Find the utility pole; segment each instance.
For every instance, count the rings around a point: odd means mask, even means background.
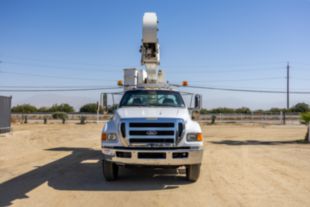
[[[287,65],[286,70],[287,68],[287,78],[286,76],[287,80],[287,109],[291,108],[290,107],[290,102],[289,98],[291,97],[289,97],[290,89],[289,91],[290,87],[289,89],[290,77],[290,66],[288,61]]]

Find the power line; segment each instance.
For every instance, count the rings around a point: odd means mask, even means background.
[[[95,88],[71,88],[63,89],[65,88],[55,89],[0,89],[0,92],[60,92],[79,91],[93,91],[104,90],[115,89],[119,89],[122,87],[99,87]],[[278,94],[283,94],[287,93],[286,91],[274,90],[263,90],[245,89],[225,88],[214,87],[202,86],[186,86],[186,88],[203,89],[210,90],[229,91],[240,92],[259,93]],[[290,94],[310,94],[310,91],[291,91]],[[172,84],[173,86],[180,87],[184,87],[184,86],[176,84]]]
[[[111,70],[111,68],[126,68],[129,66],[127,65],[103,64],[98,64],[81,62],[69,63],[62,60],[46,60],[32,59],[26,58],[28,59],[17,57],[11,58],[7,56],[5,59],[9,58],[8,62],[7,60],[2,61],[2,63],[7,64],[12,64],[29,66],[36,67],[43,67],[57,69],[84,70],[90,70],[103,72],[114,73],[119,71],[117,70]],[[208,70],[194,71],[196,73],[210,73],[243,72],[247,72],[245,71],[251,72],[255,69],[262,70],[280,70],[284,68],[281,65],[285,62],[280,62],[266,63],[256,63],[251,65],[249,64],[244,64],[240,65],[236,64],[222,65],[207,65],[203,64],[199,65],[178,65],[162,64],[162,67],[167,69],[174,68],[188,68],[186,69],[199,68],[206,69]],[[298,67],[297,69],[303,68],[304,69],[308,69],[309,64],[302,64],[303,67]],[[228,70],[217,70],[220,68],[235,68]],[[136,65],[132,65],[132,67],[141,67]],[[193,71],[188,72],[184,71],[184,73],[192,73]],[[52,62],[52,65],[47,63]],[[59,62],[61,66],[57,65]],[[108,70],[105,68],[109,68]]]
[[[0,85],[0,89],[2,88],[6,88],[10,89],[15,88],[15,89],[32,88],[36,89],[49,88],[53,88],[51,89],[60,88],[98,88],[103,87],[105,86],[99,85],[76,85],[68,86],[70,85],[65,85],[59,86],[61,85],[53,86],[50,85],[48,86],[29,85]]]
[[[87,88],[85,89],[92,88],[98,88],[105,87],[109,87],[111,86],[97,85],[70,85],[72,86],[66,85],[60,85],[54,86],[48,85],[50,86],[42,86],[34,85],[36,86],[26,85],[0,85],[0,89],[6,90],[17,89],[70,89]],[[269,88],[267,89],[259,89],[262,90],[268,90],[266,91],[273,90],[282,90],[280,89],[273,89]],[[226,88],[225,86],[217,87],[215,85],[215,89],[216,88]],[[297,89],[300,90],[310,90],[310,89],[306,89],[305,88],[301,89]],[[210,87],[214,87],[214,86],[208,86]],[[253,90],[258,90],[254,88]],[[233,87],[229,87],[227,88],[231,88]],[[252,88],[247,88],[250,89]]]
[[[86,78],[72,77],[62,76],[48,75],[32,73],[15,72],[9,71],[0,70],[0,73],[11,74],[27,76],[41,77],[48,78],[65,79],[73,80],[77,80],[94,81],[107,81],[111,82],[114,80],[107,80],[91,78]]]
[[[128,65],[103,64],[99,64],[80,62],[71,63],[65,62],[62,60],[48,60],[28,58],[24,58],[12,57],[5,56],[2,58],[7,59],[7,58],[12,60],[7,61],[3,61],[10,64],[29,64],[36,65],[37,62],[41,66],[43,62],[43,65],[49,67],[55,67],[52,65],[46,65],[46,63],[51,62],[54,64],[56,62],[60,63],[63,65],[69,65],[67,64],[76,65],[80,65],[78,66],[84,65],[88,67],[91,66],[103,68],[101,67],[128,67]],[[226,67],[233,68],[264,68],[268,69],[277,67],[278,68],[282,68],[280,67],[284,62],[280,62],[266,63],[256,63],[251,65],[249,64],[245,64],[239,65],[241,64],[220,65],[216,66],[212,65],[207,65],[203,64],[197,65],[184,65],[186,64],[176,65],[164,64],[164,67],[183,68],[228,68]]]
[[[171,72],[175,72],[177,70],[171,70],[171,69],[188,68],[186,69],[200,68],[204,70],[192,71],[194,70],[186,71],[179,71],[178,69],[178,74],[197,73],[219,73],[242,72],[254,72],[253,69],[264,70],[279,70],[283,68],[279,65],[275,66],[256,66],[258,65],[252,66],[238,66],[234,65],[222,66],[198,65],[187,65],[189,66],[181,65],[171,65],[167,64],[169,65],[163,65],[162,67],[167,69],[168,74],[170,69]],[[117,73],[120,71],[116,69],[114,70],[110,70],[111,67],[116,68],[128,68],[128,66],[122,65],[108,65],[104,64],[100,65],[94,64],[85,64],[88,66],[80,68],[80,63],[78,67],[74,66],[67,66],[51,65],[44,63],[34,63],[15,61],[2,61],[2,63],[7,64],[19,65],[26,66],[44,68],[60,69],[79,70],[89,70],[102,72],[107,73]],[[222,70],[214,69],[217,68],[234,68],[236,69],[225,70],[227,69]],[[131,67],[137,68],[141,67],[139,66],[135,65]],[[108,66],[109,70],[103,68],[107,68]],[[91,67],[96,67],[96,69],[95,69]]]
[[[190,82],[204,83],[209,82],[236,82],[251,81],[272,80],[281,80],[284,78],[282,77],[267,77],[263,78],[258,78],[242,79],[230,79],[224,80],[226,79],[218,80],[209,80],[191,81]]]
[[[261,90],[243,89],[225,88],[212,87],[204,86],[184,86],[187,88],[202,89],[210,90],[227,91],[241,92],[256,93],[260,93],[277,94],[284,94],[288,93],[286,91],[270,90]],[[290,94],[310,94],[310,91],[291,91]],[[181,85],[174,84],[174,86],[179,87],[185,87]]]
[[[108,80],[92,78],[84,78],[63,76],[49,75],[33,73],[29,73],[17,72],[0,70],[0,73],[11,74],[29,76],[39,77],[52,78],[60,79],[79,80],[84,80],[99,81],[103,81],[114,82],[117,80]],[[265,77],[261,78],[257,78],[241,79],[227,79],[209,80],[194,80],[190,82],[197,82],[197,83],[201,82],[205,83],[206,82],[232,82],[251,81],[270,80],[279,80],[284,78],[282,77]],[[300,78],[292,78],[290,79],[299,80],[303,80],[305,81],[310,80],[310,79]]]
[[[102,87],[98,88],[83,88],[65,89],[17,89],[0,89],[0,92],[64,92],[81,91],[96,91],[109,90],[120,89],[120,87]]]
[[[23,63],[8,61],[2,61],[3,64],[16,65],[26,66],[42,68],[60,69],[63,70],[63,69],[70,70],[75,70],[75,71],[79,70],[89,71],[89,70],[102,72],[107,73],[116,73],[120,71],[116,70],[107,70],[102,67],[107,67],[111,68],[116,66],[101,66],[98,70],[99,66],[95,66],[98,67],[95,69],[91,67],[87,66],[88,67],[83,67],[77,66],[79,67],[73,66],[59,66],[55,65],[39,64],[27,63]]]
[[[15,64],[42,64],[42,62],[45,66],[48,63],[52,63],[52,65],[47,65],[48,67],[52,66],[53,67],[55,63],[59,63],[62,65],[75,65],[71,67],[80,66],[84,66],[88,67],[90,66],[99,68],[106,67],[128,67],[128,65],[124,65],[106,64],[99,64],[83,62],[69,62],[62,60],[51,59],[47,60],[40,59],[34,58],[36,59],[30,58],[25,58],[15,57],[3,56],[2,59],[8,59],[8,61],[5,60],[6,63]]]
[[[290,77],[291,81],[292,79],[295,80],[308,81],[310,80],[310,79],[304,78],[294,78]]]

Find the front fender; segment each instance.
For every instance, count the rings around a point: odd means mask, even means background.
[[[102,141],[102,147],[107,146],[125,146],[129,145],[125,142],[125,140],[121,138],[121,135],[119,129],[119,125],[117,121],[116,123],[114,119],[111,119],[105,124],[102,130],[103,133],[115,133],[117,135],[118,141],[118,142],[109,143],[109,142]]]
[[[202,148],[203,146],[203,141],[201,142],[190,142],[186,141],[187,134],[192,133],[202,133],[202,131],[199,123],[195,121],[191,120],[190,120],[186,122],[185,127],[185,131],[183,135],[182,139],[179,144],[179,146],[184,146],[197,147]]]

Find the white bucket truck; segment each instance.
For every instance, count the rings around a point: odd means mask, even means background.
[[[153,166],[157,168],[166,167],[186,167],[186,176],[189,181],[195,181],[199,178],[201,164],[203,155],[203,136],[200,126],[197,122],[192,120],[191,114],[184,101],[180,92],[166,82],[162,71],[158,70],[159,62],[159,46],[157,36],[157,17],[155,13],[145,13],[143,19],[143,36],[141,48],[141,64],[145,66],[145,70],[138,70],[134,68],[124,70],[124,83],[122,83],[124,91],[118,107],[113,116],[105,125],[102,130],[101,142],[103,157],[102,163],[103,175],[108,182],[117,179],[119,166],[135,165],[142,166]],[[194,101],[195,109],[199,109],[201,105],[201,96],[192,94]],[[184,81],[184,85],[188,84]]]

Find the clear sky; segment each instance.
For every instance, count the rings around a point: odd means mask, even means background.
[[[152,11],[157,13],[159,20],[159,39],[161,47],[161,66],[165,71],[169,82],[178,83],[185,79],[194,85],[248,89],[285,90],[286,64],[289,60],[291,67],[291,90],[310,91],[310,0],[215,0],[211,1],[151,0],[115,0],[111,1],[97,0],[36,0],[0,0],[0,7],[0,86],[0,90],[14,86],[30,87],[35,86],[53,87],[74,86],[115,86],[118,79],[122,79],[122,69],[126,67],[141,67],[139,50],[142,32],[142,17],[144,12]],[[199,90],[194,90],[204,95],[204,106],[210,108],[223,106],[230,107],[248,106],[252,108],[285,107],[285,94],[260,94]],[[76,107],[83,103],[98,100],[99,91],[87,92],[20,93],[0,92],[1,95],[13,95],[13,104],[26,102],[38,105],[49,105],[55,102],[69,101]],[[291,104],[301,101],[310,103],[310,95],[291,95]]]

